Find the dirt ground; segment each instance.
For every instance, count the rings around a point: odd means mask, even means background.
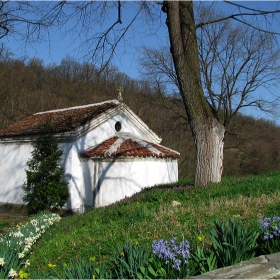
[[[11,221],[11,224],[0,233],[2,233],[8,231],[9,229],[10,228],[15,226],[21,222],[26,222],[28,219],[27,211],[25,207],[24,206],[20,206],[8,204],[1,204],[0,207],[0,220],[3,221]]]
[[[9,229],[10,228],[15,226],[21,222],[23,223],[27,221],[28,220],[28,216],[26,215],[11,214],[7,213],[1,213],[0,211],[0,220],[3,221],[11,221],[11,222],[10,226],[9,226],[2,231],[0,233],[2,233],[8,231]]]

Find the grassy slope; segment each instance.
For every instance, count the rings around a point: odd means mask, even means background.
[[[0,232],[1,232],[6,228],[12,224],[12,222],[11,221],[1,220],[0,223]]]
[[[58,265],[80,256],[88,257],[95,256],[100,261],[108,260],[116,246],[126,240],[138,241],[143,245],[150,246],[154,239],[176,237],[180,239],[187,239],[194,247],[197,235],[206,235],[206,231],[212,225],[214,218],[227,219],[234,217],[248,226],[257,228],[259,219],[268,216],[280,215],[280,172],[257,176],[253,176],[223,179],[222,183],[214,185],[207,189],[203,188],[194,189],[190,186],[183,187],[186,183],[178,183],[176,187],[164,186],[144,190],[134,196],[107,207],[95,209],[87,213],[64,218],[61,222],[49,229],[41,240],[39,240],[30,259],[31,265],[30,270],[45,270],[49,262]],[[180,206],[172,207],[172,200],[180,202]]]

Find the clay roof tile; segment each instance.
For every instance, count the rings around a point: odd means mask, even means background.
[[[94,158],[103,157],[117,157],[121,156],[128,157],[158,157],[165,158],[169,157],[174,158],[178,158],[180,154],[176,152],[162,146],[156,144],[141,140],[140,143],[145,143],[148,145],[142,145],[130,138],[126,139],[117,147],[113,153],[108,153],[108,151],[113,144],[118,140],[118,135],[106,140],[100,144],[93,148],[86,151],[81,154],[82,157],[90,157]],[[148,149],[149,145],[155,148],[155,150]],[[158,150],[158,153],[154,152]]]
[[[96,118],[107,111],[117,106],[117,103],[111,102],[106,102],[102,103],[83,106],[79,106],[71,108],[65,109],[56,110],[34,114],[18,122],[12,124],[7,127],[0,130],[0,137],[22,136],[29,135],[34,135],[38,134],[40,130],[42,125],[46,123],[50,123],[53,128],[55,133],[69,132],[87,123]]]

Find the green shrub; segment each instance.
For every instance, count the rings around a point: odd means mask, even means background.
[[[48,209],[52,207],[62,207],[66,202],[69,196],[67,184],[63,177],[64,173],[64,169],[60,166],[60,162],[63,152],[58,149],[58,141],[54,136],[50,125],[46,124],[41,130],[40,134],[37,139],[33,151],[31,152],[32,158],[27,161],[28,169],[26,172],[26,181],[23,187],[24,192],[23,201],[27,202],[27,206],[30,213],[37,213]]]

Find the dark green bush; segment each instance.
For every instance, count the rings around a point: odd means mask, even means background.
[[[23,201],[27,202],[27,206],[30,213],[37,213],[48,209],[52,207],[62,207],[66,202],[69,195],[68,191],[67,184],[63,177],[64,173],[64,169],[60,166],[60,162],[63,152],[58,149],[58,141],[54,136],[50,125],[47,124],[43,126],[34,146],[34,150],[31,152],[32,158],[27,161],[28,170],[26,170],[26,181],[23,187],[24,192]]]

